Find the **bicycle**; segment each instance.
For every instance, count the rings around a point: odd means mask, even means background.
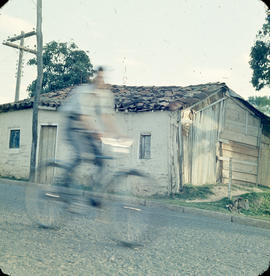
[[[29,218],[35,223],[41,227],[48,229],[56,229],[61,227],[65,223],[68,213],[82,214],[93,212],[93,207],[109,222],[111,239],[126,246],[137,246],[153,240],[153,232],[150,223],[154,215],[147,211],[146,200],[142,195],[150,192],[150,187],[157,183],[150,176],[138,170],[132,169],[117,171],[112,171],[108,178],[108,168],[104,164],[103,160],[111,160],[115,158],[107,155],[95,156],[91,158],[81,158],[70,173],[70,164],[62,161],[49,161],[37,168],[36,172],[35,183],[29,184],[26,188],[26,208]],[[76,179],[74,175],[75,168],[85,163],[94,165],[98,163],[90,177],[89,182],[92,182],[91,191],[86,191],[76,183]],[[102,142],[106,145],[110,146],[116,151],[127,152],[133,142],[130,140],[120,140],[108,138],[103,138]]]

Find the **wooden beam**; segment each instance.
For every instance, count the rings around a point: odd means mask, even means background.
[[[248,164],[240,164],[242,163],[232,161],[232,171],[235,172],[245,173],[248,174],[257,175],[257,166]],[[223,161],[223,169],[228,170],[229,170],[229,161]]]
[[[223,149],[223,155],[224,157],[233,158],[233,160],[249,161],[250,162],[257,163],[257,157],[249,155],[242,154],[240,153],[227,150]]]
[[[19,40],[22,38],[30,37],[31,36],[36,35],[36,32],[34,31],[31,32],[23,34],[21,34],[17,36],[10,38],[7,39],[7,41],[12,42]]]
[[[256,175],[244,173],[238,172],[233,171],[235,172],[232,172],[232,179],[234,180],[238,180],[252,183],[256,184]],[[223,169],[223,177],[229,179],[230,179],[230,170],[227,170]]]
[[[232,179],[232,184],[235,185],[240,185],[251,186],[255,186],[256,184],[252,182],[240,180],[234,179]],[[227,185],[229,180],[229,178],[223,177],[222,179],[222,183]]]
[[[242,160],[233,159],[233,162],[244,164],[255,166],[257,166],[257,163],[255,162],[244,161]],[[229,161],[229,157],[226,157],[220,156],[218,159],[222,161]]]
[[[227,144],[223,144],[222,142],[222,149],[224,150],[233,152],[245,155],[252,156],[257,158],[259,153],[258,152],[258,148],[250,146],[235,145],[235,143]]]
[[[13,43],[7,42],[3,42],[3,45],[9,46],[17,49],[23,50],[25,51],[36,55],[37,53],[37,51],[24,47],[17,45]]]
[[[195,110],[195,114],[211,107],[214,105],[215,105],[225,100],[227,98],[225,97],[224,97],[220,99],[202,108],[196,111]]]
[[[220,134],[220,138],[222,139],[229,140],[234,142],[238,142],[244,144],[255,146],[258,144],[257,137],[244,135],[245,134],[238,133],[232,132],[234,131],[225,130]]]

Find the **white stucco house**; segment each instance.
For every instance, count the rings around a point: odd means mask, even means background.
[[[128,165],[148,172],[154,175],[159,181],[153,184],[153,189],[158,193],[166,193],[177,192],[181,186],[187,183],[197,185],[220,183],[227,183],[229,175],[229,158],[233,159],[232,172],[233,182],[243,184],[261,184],[270,186],[270,174],[269,170],[270,160],[270,118],[263,114],[234,92],[224,83],[209,83],[184,87],[176,86],[157,87],[112,85],[111,88],[115,96],[115,116],[122,128],[134,141],[130,154],[114,165]],[[0,105],[0,176],[28,179],[29,173],[32,136],[32,113],[33,99],[27,99],[14,103]],[[61,103],[67,96],[71,88],[66,89],[41,95],[39,109],[37,162],[52,158],[61,159],[68,159],[71,154],[63,135],[63,116],[58,110]]]

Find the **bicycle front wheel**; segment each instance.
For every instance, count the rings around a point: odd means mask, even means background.
[[[133,247],[142,246],[152,241],[155,236],[155,230],[153,227],[152,222],[154,217],[147,206],[146,207],[147,197],[150,192],[150,188],[153,183],[153,179],[148,176],[143,175],[135,171],[128,171],[130,172],[119,173],[106,188],[105,198],[107,198],[105,204],[104,203],[106,217],[110,227],[108,228],[111,239],[127,247]]]
[[[63,192],[61,192],[63,185],[64,177],[67,172],[66,168],[54,162],[51,162],[46,164],[39,167],[36,172],[35,182],[27,185],[25,193],[25,205],[28,216],[32,222],[44,228],[58,228],[63,225],[66,216],[65,209],[67,205],[67,200],[63,199]]]

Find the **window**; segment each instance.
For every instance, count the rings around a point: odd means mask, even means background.
[[[151,134],[141,134],[140,139],[140,151],[139,158],[142,159],[150,159],[151,157]]]
[[[19,148],[20,146],[20,130],[18,129],[14,130],[10,130],[10,137],[9,144],[9,148]]]

